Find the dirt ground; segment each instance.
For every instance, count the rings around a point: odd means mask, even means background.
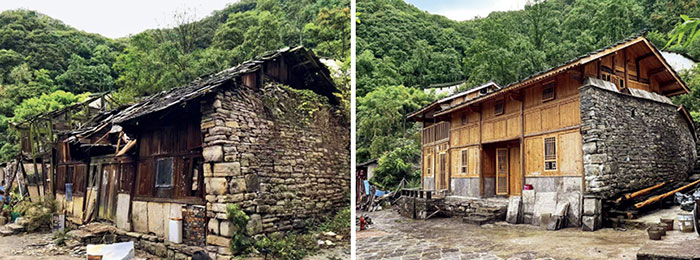
[[[480,226],[465,224],[458,218],[437,218],[424,221],[403,218],[390,208],[383,211],[368,213],[375,225],[371,225],[369,230],[357,232],[357,259],[527,259],[636,259],[637,250],[652,243],[664,243],[660,241],[650,241],[644,230],[616,230],[608,228],[592,232],[584,232],[577,228],[569,228],[557,231],[547,231],[542,228],[529,225],[514,225],[502,222]],[[668,237],[684,237],[677,231],[672,231]],[[688,238],[697,241],[697,234]]]
[[[0,236],[0,259],[17,260],[28,260],[43,259],[64,260],[81,260],[85,259],[85,246],[69,242],[68,246],[56,246],[53,242],[53,235],[50,233],[33,233],[29,234],[20,234],[8,236]],[[304,258],[309,260],[346,259],[350,259],[350,248],[349,241],[333,248],[321,250],[318,254]],[[136,256],[135,260],[161,259],[142,251],[136,249]]]
[[[56,247],[52,242],[53,238],[50,233],[34,233],[30,234],[21,234],[9,236],[0,236],[0,255],[2,259],[23,260],[43,259],[48,256],[51,256],[51,259],[62,260],[84,259],[85,258],[84,254],[82,255],[75,254],[72,248]],[[81,251],[84,252],[84,247]]]

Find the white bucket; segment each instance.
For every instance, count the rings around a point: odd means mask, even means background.
[[[678,220],[679,230],[682,232],[692,232],[694,231],[693,218],[692,214],[678,214]]]
[[[175,243],[182,243],[182,219],[180,218],[170,218],[169,223],[169,241]]]

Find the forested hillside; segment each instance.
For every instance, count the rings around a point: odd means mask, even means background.
[[[199,20],[186,11],[174,14],[176,22],[173,28],[151,29],[126,38],[112,39],[78,30],[55,19],[31,10],[13,10],[0,13],[0,159],[7,160],[14,157],[17,151],[17,141],[10,125],[41,112],[57,109],[84,98],[86,93],[113,91],[117,100],[126,104],[139,96],[148,95],[184,84],[200,76],[216,72],[269,50],[302,44],[313,49],[320,56],[340,60],[345,68],[349,68],[350,46],[350,0],[308,0],[294,1],[272,0],[242,0]],[[345,100],[349,95],[348,86],[344,86]]]
[[[417,178],[417,170],[410,166],[419,161],[418,126],[406,121],[403,116],[435,99],[421,91],[430,84],[466,80],[468,86],[475,86],[493,80],[503,86],[520,80],[530,75],[623,39],[644,30],[648,31],[647,37],[659,48],[664,47],[669,39],[668,33],[681,21],[680,14],[700,18],[700,3],[695,0],[686,1],[668,0],[560,0],[538,1],[527,5],[524,10],[491,13],[487,17],[457,22],[438,15],[432,15],[400,0],[358,0],[357,54],[358,128],[357,156],[359,161],[380,157],[380,166],[377,182],[390,185],[404,177]],[[700,68],[693,71],[680,73],[694,93],[674,100],[692,110],[696,120],[700,120]],[[700,40],[686,47],[672,47],[668,49],[700,61]]]

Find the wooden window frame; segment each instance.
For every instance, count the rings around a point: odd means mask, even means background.
[[[556,82],[554,81],[550,81],[545,83],[542,85],[542,102],[546,102],[551,101],[556,99]],[[547,90],[551,90],[551,96],[545,96],[545,93]]]
[[[424,176],[432,176],[432,159],[432,155],[433,154],[429,153],[425,156],[427,157],[426,168],[426,175]]]
[[[468,118],[466,110],[465,112],[464,110],[461,114],[461,123],[462,125],[466,125],[468,122]]]
[[[469,157],[468,153],[468,149],[462,149],[460,152],[460,161],[461,163],[460,168],[460,172],[465,175],[468,174],[468,157]]]
[[[175,159],[174,157],[166,156],[167,157],[162,157],[155,159],[155,171],[156,169],[155,177],[154,188],[172,188],[176,185],[174,185],[175,171],[176,171],[175,166]],[[170,162],[170,183],[168,184],[159,184],[158,181],[161,173],[160,170],[159,163],[162,161],[166,161],[169,160]]]
[[[558,160],[557,145],[557,137],[555,136],[551,136],[547,137],[543,137],[543,149],[544,167],[544,171],[557,171],[558,169],[558,163],[557,158]],[[547,150],[548,139],[549,140],[551,140],[551,144],[553,145],[553,156],[551,153],[548,157]],[[548,169],[548,163],[549,163],[549,165],[553,165],[553,168]]]
[[[503,99],[499,100],[497,100],[494,105],[494,114],[495,116],[502,115],[505,113],[505,100]],[[501,109],[499,111],[499,105]]]

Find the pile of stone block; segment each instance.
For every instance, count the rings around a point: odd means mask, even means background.
[[[601,228],[602,224],[602,200],[598,197],[588,195],[584,197],[583,208],[582,226],[584,231],[594,231]]]

